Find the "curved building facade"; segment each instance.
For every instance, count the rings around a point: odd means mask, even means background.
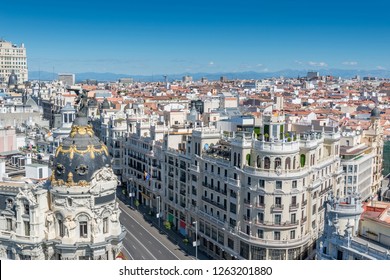
[[[6,209],[2,210],[0,242],[0,258],[17,259],[67,259],[71,260],[84,259],[115,259],[122,248],[122,241],[125,235],[125,231],[119,221],[120,210],[116,201],[116,189],[118,182],[117,176],[112,172],[107,148],[95,135],[85,116],[80,116],[75,119],[68,137],[64,139],[56,151],[51,176],[49,180],[38,185],[26,186],[22,189],[7,187],[7,192],[1,192],[0,199],[4,198],[8,203]]]

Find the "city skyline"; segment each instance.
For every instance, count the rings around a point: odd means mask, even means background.
[[[175,1],[136,3],[121,3],[117,1],[106,2],[98,1],[92,5],[88,2],[67,2],[67,6],[47,1],[32,3],[21,1],[17,9],[9,2],[3,4],[0,13],[0,37],[17,45],[24,43],[27,49],[29,71],[70,72],[108,72],[141,75],[190,73],[205,72],[209,73],[254,71],[259,72],[272,72],[286,69],[311,70],[336,68],[341,69],[386,70],[390,69],[390,61],[387,55],[387,50],[390,40],[387,35],[390,30],[390,20],[385,16],[390,4],[375,0],[369,6],[358,3],[341,3],[331,0],[325,4],[306,1],[290,3],[283,1],[276,3],[258,3],[258,1],[247,1],[241,5],[228,5],[222,1],[187,3]]]

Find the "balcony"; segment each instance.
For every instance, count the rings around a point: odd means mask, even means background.
[[[263,203],[257,203],[255,206],[256,208],[263,209],[265,208],[265,204]]]
[[[306,206],[307,204],[307,200],[304,200],[302,203],[302,208]]]
[[[197,172],[195,173],[200,173],[200,166],[198,165],[191,164],[190,169],[192,171]]]
[[[261,225],[263,228],[276,229],[274,228],[285,229],[295,228],[299,225],[299,221],[287,221],[283,222],[271,221],[258,221],[259,220],[255,221],[256,226],[257,225]]]
[[[284,207],[284,205],[282,204],[275,204],[271,206],[271,211],[276,212],[278,212],[283,211]]]
[[[243,215],[243,220],[249,223],[252,223],[251,218],[249,216]]]
[[[221,220],[216,218],[209,214],[201,210],[200,209],[197,213],[199,214],[199,216],[204,218],[208,220],[221,227],[226,227],[225,222]]]
[[[324,194],[328,193],[333,187],[334,186],[330,186],[326,188],[319,192],[319,195],[322,196]]]
[[[301,224],[305,223],[307,220],[307,216],[305,216],[305,217],[301,219]]]
[[[252,207],[253,206],[250,200],[244,199],[244,204],[249,207]]]
[[[204,200],[204,201],[213,205],[225,211],[227,210],[227,207],[224,205],[218,203],[204,196],[202,196],[202,200]]]
[[[297,211],[299,207],[299,203],[297,204],[290,204],[289,209],[290,212]]]

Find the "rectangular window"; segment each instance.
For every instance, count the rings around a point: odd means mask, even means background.
[[[79,223],[80,237],[82,237],[86,238],[88,233],[87,228],[88,230],[87,226],[87,222],[86,221],[82,221],[80,222]]]
[[[280,225],[281,223],[281,215],[280,214],[276,214],[274,218],[274,221],[276,225]]]
[[[103,218],[103,233],[108,233],[108,217],[104,217],[106,218]]]
[[[228,246],[230,249],[234,249],[234,241],[232,239],[228,238]]]
[[[7,231],[12,231],[13,229],[12,223],[12,219],[11,218],[7,218],[6,220],[7,226]]]
[[[265,181],[262,179],[260,179],[259,182],[259,186],[260,188],[264,188],[265,186]]]
[[[275,231],[274,234],[274,240],[280,240],[280,232],[279,231]]]
[[[292,182],[292,188],[297,188],[297,181],[295,180],[293,181]]]
[[[282,202],[282,198],[280,197],[275,197],[275,203],[277,207],[281,207]]]
[[[276,181],[276,189],[282,189],[282,181]]]
[[[251,185],[251,177],[248,177],[248,185]]]
[[[236,214],[236,209],[237,211],[236,207],[236,204],[232,203],[230,203],[230,212],[234,214]]]
[[[264,204],[264,196],[263,195],[259,195],[259,206],[263,206]]]
[[[258,212],[257,219],[258,219],[258,223],[263,223],[264,221],[264,213],[262,212]]]
[[[297,202],[296,197],[297,196],[292,196],[291,204],[294,206],[296,205],[296,200]]]
[[[28,221],[24,221],[24,224],[25,236],[30,236],[30,222]]]
[[[295,230],[291,230],[293,231],[290,231],[290,239],[293,239],[291,240],[295,239]]]
[[[262,229],[258,229],[258,238],[259,238],[263,239],[264,237],[264,231]]]
[[[24,208],[24,214],[30,215],[29,214],[29,204],[26,202],[25,201]]]
[[[294,223],[292,224],[296,223],[296,213],[292,213],[294,214],[291,214],[291,223]]]
[[[64,237],[65,233],[64,235],[65,232],[64,231],[64,225],[62,220],[58,220],[59,231],[59,235],[60,237]]]

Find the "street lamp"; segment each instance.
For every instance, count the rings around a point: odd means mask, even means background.
[[[196,260],[198,260],[198,225],[196,220],[195,222],[194,220],[193,225],[195,225],[195,242],[193,243],[195,247]]]
[[[160,214],[161,214],[160,199],[162,197],[158,196],[157,195],[158,205],[158,211],[157,216],[159,223],[159,229],[161,228],[160,223],[161,223]]]

